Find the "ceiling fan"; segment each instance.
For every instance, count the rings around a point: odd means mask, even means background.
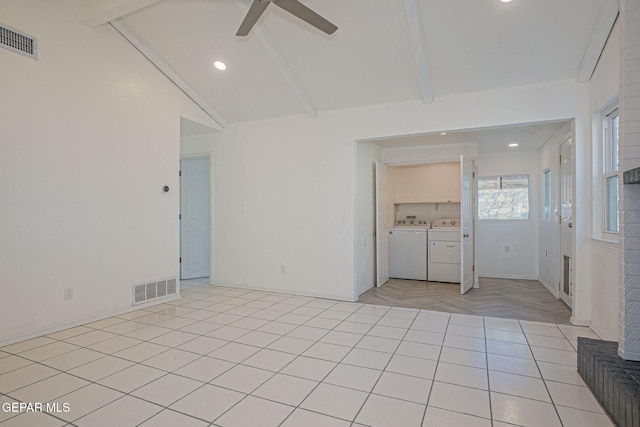
[[[269,4],[272,3],[322,31],[328,34],[332,34],[339,28],[304,5],[297,0],[254,0],[249,10],[235,36],[246,36],[254,26]]]

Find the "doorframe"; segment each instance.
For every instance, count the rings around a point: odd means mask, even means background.
[[[472,195],[472,210],[473,232],[473,288],[480,289],[479,280],[479,270],[477,267],[477,252],[479,249],[477,242],[477,229],[478,221],[477,223],[478,213],[478,189],[477,182],[478,178],[477,173],[477,164],[478,158],[477,157],[471,157],[472,165],[472,185],[471,189]]]
[[[213,252],[214,222],[215,214],[214,216],[213,183],[214,185],[213,176],[213,154],[210,152],[201,152],[203,153],[181,154],[179,158],[179,201],[178,205],[179,209],[178,222],[178,239],[179,243],[178,247],[179,253],[179,260],[181,260],[182,252],[182,223],[181,219],[182,209],[182,182],[181,178],[182,164],[182,160],[196,160],[200,159],[209,161],[209,187],[208,198],[210,218],[209,229],[209,261],[210,265],[209,278],[209,285],[213,285]],[[179,271],[178,277],[181,281],[182,271],[182,266],[179,262]]]
[[[445,157],[432,160],[406,161],[387,161],[387,162],[380,160],[380,163],[386,165],[387,167],[408,166],[430,165],[444,163],[456,163],[460,164],[460,155],[457,156],[453,155],[450,157]],[[475,234],[475,230],[477,214],[477,206],[475,206],[475,200],[477,196],[476,192],[477,190],[475,175],[472,179],[472,186],[471,190],[472,194],[472,211],[474,236],[473,251],[473,264],[475,268],[472,276],[473,284],[472,288],[479,288],[478,271],[476,264],[476,246],[477,242]],[[476,172],[477,155],[475,156],[469,156],[472,162],[474,175]],[[377,272],[377,253],[378,249],[377,244],[374,253],[374,266]],[[378,220],[376,215],[375,221],[377,225]],[[376,287],[375,282],[373,287]]]

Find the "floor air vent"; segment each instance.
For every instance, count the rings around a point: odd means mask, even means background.
[[[163,279],[146,283],[134,284],[133,287],[133,305],[135,305],[148,302],[177,294],[178,287],[176,278],[166,278],[168,279]]]
[[[12,51],[19,53],[37,60],[37,39],[34,37],[19,31],[0,23],[0,46]]]

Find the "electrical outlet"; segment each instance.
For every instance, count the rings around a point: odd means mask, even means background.
[[[65,301],[69,301],[73,299],[74,290],[73,287],[68,287],[64,288],[64,299]]]
[[[280,274],[285,275],[286,273],[286,267],[285,265],[281,265],[280,268]]]

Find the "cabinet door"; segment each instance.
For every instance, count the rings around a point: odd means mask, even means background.
[[[428,165],[426,170],[427,174],[425,178],[426,184],[426,201],[431,203],[460,202],[460,168],[458,163],[443,163]]]
[[[435,164],[410,166],[405,166],[393,168],[394,186],[395,194],[394,203],[398,204],[405,203],[435,203],[460,202],[460,167],[458,163],[439,163]]]
[[[426,171],[427,165],[418,165],[416,166],[405,166],[396,168],[394,176],[395,184],[395,203],[425,203],[425,189],[427,185],[427,176]]]

